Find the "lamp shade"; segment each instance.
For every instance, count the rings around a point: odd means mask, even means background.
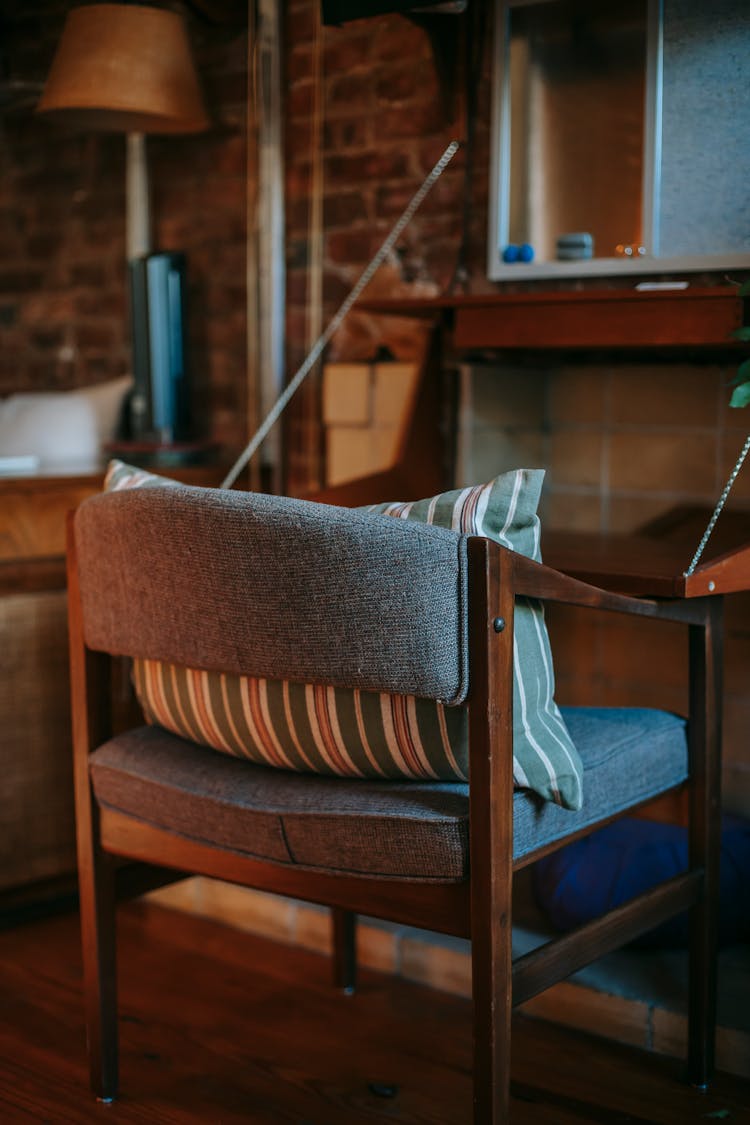
[[[95,4],[74,9],[69,12],[37,111],[57,118],[76,128],[100,131],[174,134],[200,132],[209,125],[190,50],[186,30],[179,13],[157,8],[126,4]]]

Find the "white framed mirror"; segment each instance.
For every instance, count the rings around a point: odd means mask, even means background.
[[[488,272],[493,281],[750,268],[750,117],[747,98],[750,87],[750,4],[738,0],[607,0],[496,0],[495,25]]]

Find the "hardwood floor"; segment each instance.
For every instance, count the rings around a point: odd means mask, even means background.
[[[0,932],[0,1122],[105,1122],[282,1125],[468,1125],[470,1119],[470,1010],[465,1000],[364,971],[358,995],[349,998],[332,989],[327,959],[148,904],[131,903],[120,910],[121,1099],[112,1106],[96,1105],[88,1094],[80,983],[77,916],[67,915]],[[750,1123],[750,1084],[722,1075],[707,1096],[680,1084],[681,1064],[520,1017],[515,1024],[513,1125],[581,1125],[585,1123],[683,1125],[693,1122]]]

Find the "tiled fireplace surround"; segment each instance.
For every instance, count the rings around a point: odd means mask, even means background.
[[[547,467],[542,523],[550,528],[631,532],[680,505],[713,506],[736,459],[750,425],[746,413],[729,410],[727,385],[732,369],[707,362],[638,362],[617,360],[471,367],[456,373],[459,406],[457,483],[477,482],[518,464]],[[550,619],[560,702],[640,703],[679,710],[685,707],[685,650],[677,626],[650,630],[647,624],[590,615],[581,621],[562,610]],[[527,1004],[529,1012],[662,1052],[678,1054],[684,1034],[684,955],[617,954]],[[208,915],[291,944],[327,952],[330,941],[327,911],[199,878],[155,893],[164,903]],[[471,984],[467,944],[364,919],[359,932],[360,964],[467,995]],[[746,690],[750,668],[750,593],[727,598],[724,803],[732,810],[750,815],[750,699]],[[750,966],[746,948],[722,953],[718,1057],[720,1067],[750,1076]],[[746,467],[734,486],[729,509],[747,510],[750,532],[750,468]],[[353,425],[349,405],[339,419],[330,412],[329,427]],[[522,924],[516,930],[520,946],[533,939],[534,929]],[[519,917],[525,922],[527,889],[521,886]],[[387,409],[384,421],[371,417],[370,427],[394,424]]]

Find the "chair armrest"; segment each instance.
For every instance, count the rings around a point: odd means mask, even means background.
[[[516,596],[532,597],[549,602],[556,602],[638,616],[698,624],[705,619],[705,599],[677,599],[659,600],[651,598],[639,598],[610,592],[578,580],[519,554],[509,552],[512,556],[512,568],[514,592]]]

